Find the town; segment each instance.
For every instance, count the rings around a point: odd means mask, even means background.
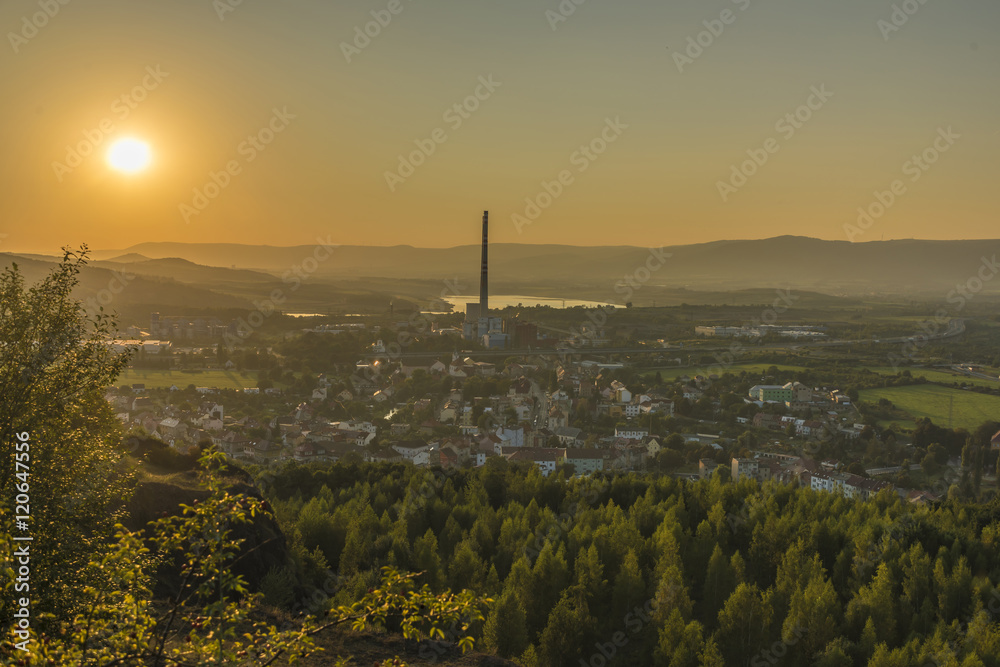
[[[229,342],[238,324],[215,318],[150,314],[148,330],[133,324],[108,344],[117,351],[134,350],[133,377],[148,369],[158,386],[137,381],[110,388],[105,396],[131,436],[158,440],[180,455],[212,444],[237,462],[270,468],[289,463],[408,462],[417,467],[482,467],[493,457],[536,467],[542,475],[656,471],[684,478],[787,483],[863,499],[889,489],[914,502],[936,501],[949,493],[978,498],[984,484],[996,486],[996,470],[986,470],[989,451],[1000,449],[1000,424],[988,417],[953,430],[954,395],[950,396],[948,426],[902,410],[874,388],[925,389],[952,385],[990,401],[1000,390],[995,372],[978,363],[950,363],[874,372],[856,358],[917,340],[891,331],[865,341],[853,329],[816,323],[772,323],[801,297],[779,289],[772,305],[742,326],[692,323],[672,340],[661,339],[656,328],[614,327],[611,320],[630,308],[571,309],[582,323],[567,330],[490,306],[488,211],[483,215],[479,299],[467,301],[465,313],[390,313],[340,319],[318,317],[319,323],[274,332],[270,339],[241,338],[238,348]],[[923,336],[921,344],[948,342],[967,331],[965,321],[955,320],[945,331]],[[201,377],[238,381],[238,387],[201,386]]]
[[[450,358],[390,361],[381,338],[368,346],[382,359],[362,358],[336,372],[312,374],[286,370],[299,365],[266,348],[247,355],[270,369],[257,372],[257,386],[234,389],[190,385],[153,388],[140,383],[109,388],[106,397],[130,433],[158,439],[180,454],[210,442],[238,462],[275,467],[289,462],[406,461],[420,467],[480,467],[493,457],[532,464],[545,476],[561,470],[572,476],[604,471],[659,471],[684,477],[787,482],[864,499],[884,489],[893,489],[917,502],[938,499],[942,489],[919,488],[910,477],[928,457],[928,443],[903,443],[904,436],[868,425],[849,394],[834,386],[813,387],[792,379],[782,384],[753,383],[750,374],[679,374],[671,381],[638,375],[623,363],[524,356],[493,362],[453,353]],[[924,468],[961,474],[960,452],[932,454]],[[301,333],[328,343],[364,329],[331,326],[335,334]],[[169,354],[169,342],[139,342],[143,357]],[[180,348],[192,357],[214,361],[221,357],[209,348]],[[228,357],[219,368],[234,373],[237,363]],[[1000,449],[1000,433],[991,434],[990,447]]]

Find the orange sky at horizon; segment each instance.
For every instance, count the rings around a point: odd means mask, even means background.
[[[185,0],[159,5],[112,0],[50,5],[43,0],[12,0],[0,7],[0,22],[7,44],[0,68],[8,95],[0,111],[0,179],[0,251],[53,252],[66,245],[118,250],[149,241],[300,245],[329,234],[336,244],[444,247],[477,243],[480,212],[491,210],[491,240],[496,243],[659,246],[792,235],[838,240],[992,238],[1000,208],[991,190],[998,171],[1000,93],[995,72],[1000,5],[982,0],[922,4],[912,15],[894,15],[893,1],[846,0],[831,7],[782,0],[723,0],[666,6],[647,0],[618,4],[590,0],[563,17],[557,1],[503,3],[384,0],[328,5],[312,0],[281,8],[267,3]],[[112,143],[128,136],[150,145],[150,166],[131,174],[111,168],[105,156]],[[857,223],[864,210],[872,217],[864,228]]]

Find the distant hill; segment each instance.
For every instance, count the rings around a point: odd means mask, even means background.
[[[205,285],[186,284],[169,278],[141,275],[135,271],[122,272],[121,267],[132,266],[124,264],[111,264],[104,266],[89,264],[79,274],[79,284],[74,296],[87,303],[91,299],[97,299],[105,290],[111,297],[106,309],[124,311],[132,307],[143,306],[143,311],[148,313],[147,304],[159,308],[170,308],[182,311],[186,309],[225,308],[247,309],[252,308],[249,300],[213,291]],[[28,285],[38,283],[52,271],[56,258],[39,259],[0,253],[0,271],[15,262]],[[115,270],[125,278],[126,286],[121,288],[122,279],[116,276]]]
[[[129,263],[140,262],[149,260],[149,258],[137,253],[129,253],[119,257],[115,257],[107,260],[106,261],[118,263]]]
[[[278,273],[273,273],[199,265],[185,259],[165,258],[128,262],[90,261],[78,275],[79,284],[73,295],[92,308],[94,299],[108,311],[118,311],[126,322],[147,323],[151,312],[179,315],[203,315],[210,312],[220,316],[233,317],[255,308],[255,302],[269,297],[277,291],[283,296],[282,307],[287,312],[323,313],[332,308],[386,311],[393,300],[398,307],[405,306],[409,298],[413,303],[430,301],[427,295],[441,291],[433,282],[407,281],[403,289],[398,289],[394,280],[343,281],[345,286],[331,280],[311,279],[297,283],[283,281]],[[59,258],[41,255],[31,256],[0,253],[0,272],[15,262],[28,285],[42,281],[52,270]]]
[[[240,270],[200,265],[186,259],[176,258],[150,259],[136,253],[130,253],[114,260],[94,261],[90,266],[108,268],[144,276],[166,278],[189,284],[206,283],[210,284],[227,283],[247,283],[274,282],[275,278],[272,274],[260,271]],[[133,260],[124,260],[130,257],[140,258]]]
[[[943,297],[956,284],[975,276],[984,258],[1000,253],[1000,240],[973,240],[951,241],[901,240],[853,243],[784,235],[772,239],[724,241],[662,248],[672,255],[665,266],[651,275],[649,286],[706,290],[789,287],[833,294],[937,294]],[[650,253],[648,248],[632,246],[589,247],[558,245],[495,244],[490,247],[491,282],[512,289],[556,290],[568,298],[575,295],[565,288],[606,289],[644,265]],[[440,280],[456,277],[474,293],[478,284],[480,249],[476,244],[443,249],[404,247],[339,246],[329,260],[320,264],[311,278],[318,280],[372,278]],[[314,246],[281,247],[222,244],[143,243],[124,250],[95,251],[96,259],[133,253],[152,258],[183,258],[197,264],[283,274],[313,255]],[[1000,280],[986,283],[988,291],[1000,291]]]

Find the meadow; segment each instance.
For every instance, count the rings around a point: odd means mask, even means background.
[[[232,371],[220,370],[189,371],[173,370],[145,370],[127,369],[119,378],[119,384],[128,384],[143,383],[148,388],[168,388],[175,385],[182,390],[192,384],[198,387],[206,387],[224,389],[240,389],[257,386],[257,378],[251,375]]]
[[[985,387],[996,387],[1000,384],[1000,380],[989,380],[956,373],[943,369],[909,368],[912,377],[917,378],[923,377],[929,382],[948,384],[954,383]],[[865,369],[882,375],[894,376],[900,371],[891,367],[865,367]]]
[[[1000,397],[934,385],[914,385],[912,386],[868,389],[860,392],[860,401],[875,403],[882,398],[886,398],[898,408],[910,414],[914,418],[929,417],[936,425],[955,428],[963,427],[972,431],[986,421],[993,420],[1000,420]],[[901,426],[910,427],[906,422]]]
[[[664,381],[670,381],[685,375],[692,377],[697,374],[708,372],[719,374],[719,368],[712,364],[704,364],[696,366],[655,368],[643,370],[640,375],[644,377],[654,377],[658,371]],[[735,364],[722,368],[722,374],[729,373],[736,375],[744,371],[756,374],[764,374],[772,365],[783,371],[794,371],[799,372],[809,370],[802,366],[762,363]]]

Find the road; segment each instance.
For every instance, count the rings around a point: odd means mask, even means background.
[[[996,376],[990,375],[966,369],[958,365],[953,365],[949,367],[951,370],[973,378],[981,379],[994,382],[1000,381],[1000,379]]]
[[[531,378],[531,393],[535,401],[534,428],[537,430],[547,427],[548,403],[548,397],[535,380]]]

